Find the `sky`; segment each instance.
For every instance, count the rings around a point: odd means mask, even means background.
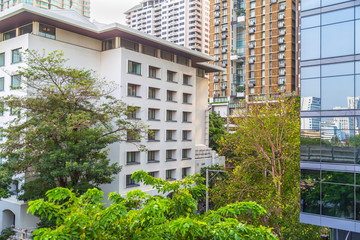
[[[116,22],[120,23],[125,24],[125,17],[124,12],[141,2],[141,0],[91,0],[90,3],[91,3],[90,7],[91,19],[94,19],[99,22],[106,23],[111,23]]]

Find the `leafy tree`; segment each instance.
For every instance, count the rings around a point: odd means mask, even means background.
[[[296,96],[284,97],[257,103],[245,103],[245,108],[239,110],[238,114],[232,120],[235,126],[235,132],[227,134],[219,143],[220,154],[227,156],[227,164],[234,168],[231,177],[217,185],[212,191],[211,195],[212,201],[220,207],[229,203],[239,201],[255,201],[262,205],[269,213],[268,223],[276,232],[281,239],[316,239],[319,234],[319,228],[299,223],[299,211],[300,171],[299,163],[300,157],[300,134],[299,101]]]
[[[209,147],[215,150],[219,147],[218,146],[217,140],[218,142],[224,135],[226,131],[225,127],[224,126],[225,122],[224,121],[219,114],[215,112],[211,112],[209,115]]]
[[[121,168],[117,163],[110,163],[107,148],[110,144],[125,140],[126,134],[132,134],[137,136],[141,134],[137,129],[144,128],[139,122],[128,120],[126,115],[135,110],[111,95],[116,86],[101,79],[91,70],[77,69],[66,65],[67,60],[63,59],[63,53],[56,51],[47,55],[28,50],[25,54],[25,62],[28,66],[19,69],[18,73],[22,78],[20,91],[26,91],[27,94],[12,95],[1,98],[2,106],[11,113],[16,115],[3,130],[2,134],[6,141],[0,145],[2,158],[7,158],[6,162],[0,166],[0,182],[2,198],[11,194],[8,183],[13,180],[24,181],[23,190],[20,194],[19,198],[24,200],[37,199],[45,196],[47,190],[57,187],[67,187],[83,193],[90,188],[97,187],[101,184],[110,183]],[[17,174],[12,179],[13,173]]]
[[[109,207],[105,207],[102,201],[103,192],[97,189],[90,189],[84,194],[79,197],[69,189],[63,188],[56,188],[47,192],[48,201],[41,199],[29,202],[29,211],[51,218],[56,218],[56,228],[42,228],[35,231],[35,240],[40,239],[151,239],[236,239],[270,240],[277,239],[271,232],[269,228],[260,225],[258,220],[267,213],[261,206],[253,202],[237,202],[202,215],[196,213],[198,200],[205,189],[203,184],[204,179],[197,175],[186,177],[184,181],[169,182],[149,176],[144,170],[133,173],[132,177],[135,181],[151,185],[161,194],[173,193],[173,198],[165,198],[161,196],[151,196],[139,190],[130,191],[125,198],[116,193],[110,194],[109,198],[112,203]]]

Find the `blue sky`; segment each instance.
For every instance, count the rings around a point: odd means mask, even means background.
[[[109,23],[118,22],[124,24],[125,24],[125,17],[124,12],[137,4],[141,2],[141,0],[91,0],[91,18],[97,20],[98,22]]]

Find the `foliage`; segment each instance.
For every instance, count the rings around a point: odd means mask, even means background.
[[[245,86],[242,85],[238,85],[236,88],[236,92],[244,92],[245,90]]]
[[[56,188],[47,192],[48,201],[41,199],[29,203],[29,211],[50,218],[56,218],[56,228],[42,228],[35,231],[35,240],[40,239],[97,239],[101,240],[108,239],[220,239],[244,239],[268,240],[277,239],[269,229],[259,224],[249,224],[250,220],[255,222],[267,213],[264,208],[253,202],[237,202],[202,215],[196,213],[196,204],[205,189],[203,183],[204,179],[199,175],[188,176],[182,181],[169,182],[149,176],[144,170],[133,173],[132,178],[136,181],[151,185],[162,194],[173,193],[173,198],[165,198],[161,196],[151,196],[139,190],[133,190],[123,197],[116,193],[112,193],[108,196],[112,203],[109,207],[105,207],[102,201],[103,192],[97,189],[90,189],[84,194],[78,197],[71,190],[64,188]]]
[[[225,122],[224,121],[219,114],[215,112],[211,112],[209,115],[209,147],[215,150],[218,148],[218,144],[217,141],[218,141],[222,138],[226,131],[225,127],[224,126]]]
[[[16,233],[9,227],[10,228],[6,228],[2,230],[0,236],[0,240],[7,240]]]
[[[97,187],[101,184],[109,183],[113,180],[113,176],[122,169],[117,163],[110,163],[107,147],[111,144],[124,140],[127,133],[140,134],[136,129],[144,129],[139,122],[127,120],[125,116],[135,109],[127,106],[112,95],[115,89],[115,85],[97,77],[93,71],[73,68],[66,65],[67,60],[63,59],[63,53],[55,51],[47,55],[32,51],[26,51],[24,60],[27,66],[19,69],[17,73],[22,76],[21,89],[16,90],[19,94],[2,97],[1,101],[4,109],[16,114],[2,133],[6,141],[0,145],[2,158],[7,158],[6,162],[0,166],[0,181],[2,197],[10,195],[9,188],[12,174],[17,174],[12,180],[26,180],[19,197],[23,200],[36,199],[45,196],[46,191],[55,187],[67,187],[83,193],[90,188]]]
[[[245,108],[239,110],[237,115],[232,120],[235,126],[235,133],[227,134],[219,143],[220,154],[227,156],[227,164],[234,168],[230,179],[220,182],[211,192],[211,198],[218,207],[237,201],[256,201],[269,212],[269,217],[266,221],[274,230],[281,239],[316,239],[320,232],[318,227],[299,224],[299,212],[300,170],[299,166],[300,152],[300,136],[299,101],[296,96],[282,97],[278,99],[255,103],[245,103]]]

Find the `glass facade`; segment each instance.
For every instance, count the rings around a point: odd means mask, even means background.
[[[301,4],[301,136],[301,212],[300,218],[302,222],[351,231],[359,231],[355,226],[360,223],[360,104],[360,2],[346,0],[303,0]],[[341,224],[342,220],[347,227],[343,229]],[[332,223],[335,218],[338,225]]]

